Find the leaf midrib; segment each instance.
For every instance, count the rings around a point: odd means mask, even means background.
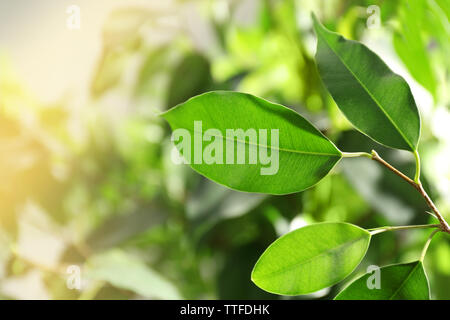
[[[405,280],[403,280],[401,284],[397,289],[389,298],[389,300],[393,300],[394,298],[398,293],[405,285],[409,279],[415,272],[417,268],[419,265],[419,263],[417,263],[415,267],[412,269],[408,275]]]
[[[285,152],[302,154],[311,155],[321,156],[336,157],[340,158],[343,156],[340,154],[323,153],[315,152],[303,151],[299,150],[295,150],[284,148],[277,148],[270,146],[265,146],[258,143],[252,143],[238,139],[230,139],[225,136],[219,136],[208,134],[207,136],[218,138],[220,138],[227,141],[236,141],[240,143],[254,146],[258,147],[262,147],[268,149],[281,151]],[[206,134],[202,131],[198,131],[190,129],[186,129],[190,132],[195,133],[201,133]],[[331,141],[327,141],[332,145],[333,145]],[[337,148],[336,151],[340,152]]]
[[[280,269],[269,273],[267,273],[259,277],[265,277],[277,275],[279,274],[298,267],[307,263],[314,259],[315,259],[323,255],[328,254],[330,253],[349,246],[364,239],[366,237],[362,236],[342,244],[329,250],[327,250],[317,255],[311,257],[307,259],[293,264]]]
[[[410,141],[405,136],[387,112],[382,106],[379,101],[375,98],[370,91],[360,80],[352,70],[333,48],[324,36],[322,37],[330,49],[346,68],[350,73],[356,80],[358,83],[374,101],[376,104],[380,109],[396,130],[401,136],[412,150],[414,151],[415,149]]]

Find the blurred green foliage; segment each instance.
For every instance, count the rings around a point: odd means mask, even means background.
[[[344,151],[370,151],[373,147],[389,161],[411,174],[414,169],[413,159],[404,153],[376,145],[360,133],[352,131],[321,83],[313,58],[315,40],[310,18],[311,10],[331,29],[368,44],[407,73],[423,117],[421,152],[424,156],[426,186],[446,214],[449,208],[450,167],[448,163],[450,132],[437,131],[436,118],[450,113],[449,6],[446,0],[352,1],[348,0],[306,1],[297,0],[178,1],[173,12],[124,7],[110,15],[104,26],[102,51],[90,85],[89,104],[77,109],[70,108],[70,98],[63,98],[53,105],[42,104],[26,90],[5,58],[0,57],[0,150],[0,298],[105,299],[149,298],[154,299],[251,299],[280,298],[259,290],[250,280],[251,268],[267,246],[285,232],[308,223],[326,221],[345,221],[369,228],[410,223],[425,223],[433,221],[422,200],[407,184],[374,163],[364,159],[352,159],[341,164],[318,185],[301,193],[282,196],[268,196],[236,192],[215,184],[192,171],[188,166],[172,164],[169,127],[157,114],[199,93],[219,89],[248,92],[291,107],[311,121]],[[367,266],[407,262],[417,258],[428,233],[423,231],[382,234],[374,238],[367,256],[351,278],[364,274]],[[435,299],[450,299],[450,238],[440,234],[433,242],[425,263]],[[381,25],[377,28],[366,28],[369,5],[379,5]],[[68,289],[67,283],[74,274],[66,272],[69,265],[80,266],[81,290]],[[310,295],[296,298],[332,298],[344,284]],[[179,29],[157,25],[167,15],[176,16]],[[156,34],[164,40],[152,41]]]

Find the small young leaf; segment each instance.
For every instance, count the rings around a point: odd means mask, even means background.
[[[419,260],[408,264],[398,264],[384,267],[379,270],[379,275],[376,274],[376,271],[367,274],[356,280],[336,296],[336,300],[430,300],[428,280],[423,265]],[[376,281],[380,281],[378,289],[376,286]]]
[[[319,131],[311,124],[297,113],[285,107],[248,94],[223,91],[214,91],[194,97],[162,114],[173,130],[182,129],[191,137],[182,137],[190,141],[191,148],[182,146],[184,141],[178,142],[177,147],[195,170],[214,181],[234,189],[242,191],[275,194],[285,194],[301,191],[315,184],[325,176],[342,157],[341,152]],[[213,161],[205,162],[205,154],[214,157]],[[213,143],[217,147],[214,153],[209,152]],[[204,141],[196,144],[201,146],[195,149],[194,143],[200,139]],[[239,163],[239,152],[244,156]],[[250,153],[253,153],[253,162],[250,161]],[[230,132],[237,133],[240,130],[240,134],[226,134]]]
[[[258,286],[268,292],[285,295],[294,295],[307,294],[333,285],[341,281],[351,273],[361,261],[365,255],[369,245],[371,237],[369,232],[356,226],[345,223],[319,223],[295,230],[283,236],[270,245],[257,262],[252,272],[252,281]]]
[[[420,134],[420,119],[417,107],[409,87],[404,79],[391,71],[387,65],[373,52],[359,42],[347,40],[338,34],[327,30],[313,15],[315,31],[318,37],[316,59],[319,71],[323,81],[340,109],[352,124],[363,133],[378,142],[389,147],[412,151],[416,150]]]

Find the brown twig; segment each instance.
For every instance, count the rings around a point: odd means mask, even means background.
[[[442,231],[450,234],[450,227],[449,225],[437,208],[423,187],[419,180],[418,184],[413,180],[397,169],[380,157],[376,151],[372,149],[371,159],[378,162],[403,179],[415,188],[421,195],[424,198],[428,205],[434,213],[436,217],[440,223],[440,228]]]

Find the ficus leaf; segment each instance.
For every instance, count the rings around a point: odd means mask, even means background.
[[[393,34],[393,45],[398,55],[412,76],[436,98],[437,85],[436,76],[432,64],[432,60],[429,55],[429,50],[422,36],[423,30],[411,16],[404,14],[406,17],[402,18],[404,26],[403,32],[397,31]],[[416,62],[420,60],[420,64]]]
[[[161,115],[169,122],[174,133],[182,131],[190,136],[174,141],[179,151],[195,170],[212,180],[236,190],[274,194],[285,194],[301,191],[315,184],[325,176],[342,157],[341,152],[319,131],[299,114],[288,108],[248,94],[223,91],[214,91],[194,97]],[[239,155],[245,149],[244,157],[239,161]],[[191,144],[184,145],[185,138]],[[214,158],[206,162],[206,157]],[[228,135],[229,131],[240,134],[232,134]],[[253,152],[253,161],[249,161]]]
[[[333,285],[341,281],[351,273],[361,261],[365,255],[369,245],[371,237],[369,232],[354,225],[346,223],[318,223],[301,228],[288,233],[271,244],[258,260],[252,272],[252,281],[258,286],[268,292],[285,295],[294,295],[307,294]]]
[[[92,255],[87,261],[85,273],[87,279],[92,280],[108,282],[115,287],[134,292],[143,297],[161,299],[183,299],[177,287],[163,276],[149,267],[147,264],[131,254],[116,248],[99,254]]]
[[[176,67],[172,74],[167,92],[167,108],[172,107],[195,95],[205,92],[211,89],[212,83],[209,61],[203,56],[199,54],[194,53],[186,56]],[[184,75],[189,74],[189,81],[186,81]]]
[[[336,300],[430,300],[430,295],[428,281],[422,262],[417,261],[412,263],[391,265],[379,269],[379,276],[375,271],[366,274],[352,283],[335,297]],[[377,287],[375,281],[380,281],[378,288]]]
[[[318,40],[317,45],[316,58],[318,69],[323,81],[340,109],[352,124],[363,133],[378,142],[389,147],[413,151],[417,149],[420,132],[420,119],[417,107],[409,87],[404,79],[391,71],[387,65],[373,52],[364,45],[356,41],[348,40],[338,34],[327,30],[313,14],[314,26]]]

